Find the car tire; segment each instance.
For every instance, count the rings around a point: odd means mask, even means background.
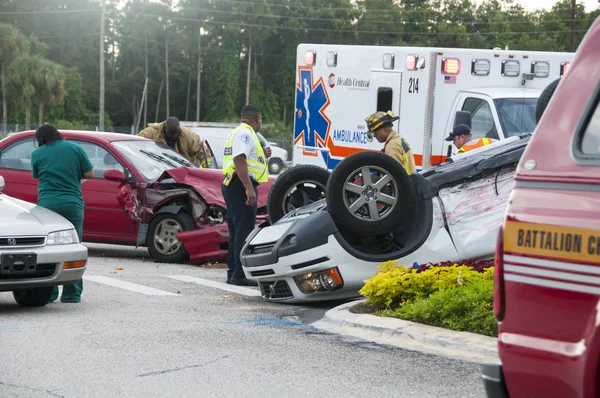
[[[271,186],[267,200],[267,210],[270,222],[274,223],[280,219],[286,214],[297,208],[324,198],[326,187],[330,174],[328,170],[321,167],[310,165],[297,165],[283,172],[275,181]]]
[[[558,85],[561,79],[562,78],[557,78],[547,86],[544,89],[540,95],[536,104],[536,108],[535,113],[536,121],[538,124],[540,120]]]
[[[156,261],[162,263],[182,263],[188,259],[188,255],[187,251],[180,240],[176,237],[175,233],[195,229],[195,224],[191,216],[185,212],[180,212],[176,214],[170,213],[162,213],[155,216],[151,221],[148,228],[147,243],[148,250],[152,258]]]
[[[18,304],[22,306],[33,307],[42,307],[48,304],[52,296],[54,287],[50,286],[51,287],[43,287],[35,288],[28,290],[21,290],[13,291],[13,296],[15,300]]]
[[[273,159],[269,159],[269,173],[273,175],[275,175],[281,173],[282,169],[283,169],[284,165],[283,161],[279,158],[271,158]]]
[[[344,159],[333,169],[326,188],[327,208],[333,219],[342,226],[359,236],[376,236],[386,234],[413,220],[412,213],[415,206],[415,198],[412,184],[408,175],[402,165],[388,155],[378,152],[360,152],[352,155]],[[363,181],[362,170],[369,170],[370,181]],[[373,180],[374,172],[377,179]]]

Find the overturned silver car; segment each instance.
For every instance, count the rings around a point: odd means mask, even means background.
[[[270,223],[263,223],[252,232],[242,250],[241,259],[246,277],[258,281],[264,299],[273,301],[306,302],[356,297],[365,280],[373,276],[380,264],[393,259],[407,267],[422,263],[493,257],[497,235],[514,181],[515,169],[531,135],[515,137],[462,154],[455,159],[418,174],[407,175],[402,166],[389,156],[375,152],[358,153],[346,158],[331,172],[311,166],[297,166],[283,173],[271,188],[269,204]],[[294,203],[302,203],[301,207],[295,208]]]

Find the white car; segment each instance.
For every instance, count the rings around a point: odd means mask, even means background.
[[[80,244],[76,231],[70,222],[56,213],[28,202],[16,199],[1,193],[4,188],[4,178],[0,176],[0,243],[0,292],[12,292],[17,303],[24,306],[44,306],[49,302],[54,286],[80,281],[87,267],[88,249]]]
[[[357,297],[366,280],[376,274],[377,266],[392,259],[407,267],[432,262],[492,257],[496,247],[496,238],[514,181],[513,176],[518,162],[531,135],[509,139],[459,155],[455,159],[417,174],[407,175],[402,166],[387,154],[368,152],[351,155],[338,164],[331,173],[315,166],[296,166],[283,173],[271,187],[268,212],[273,225],[258,226],[247,239],[240,255],[246,277],[258,281],[263,298],[270,301],[305,302]]]

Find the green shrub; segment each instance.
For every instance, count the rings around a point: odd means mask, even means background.
[[[412,268],[407,268],[400,265],[394,265],[396,261],[389,261],[379,266],[378,273],[365,282],[365,286],[359,292],[368,298],[367,302],[383,309],[397,306],[404,302],[410,301],[419,298],[423,299],[440,290],[469,284],[474,280],[493,280],[493,268],[488,268],[481,272],[474,271],[469,265],[456,265],[441,267],[432,267],[424,271]]]
[[[468,285],[440,290],[423,299],[417,297],[413,302],[408,302],[394,310],[385,310],[378,313],[378,315],[397,318],[459,331],[465,331],[495,337],[497,336],[497,323],[493,314],[493,279],[483,278],[478,278],[471,281]]]

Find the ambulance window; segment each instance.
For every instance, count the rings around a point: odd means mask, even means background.
[[[391,88],[380,87],[378,90],[377,111],[381,111],[386,112],[392,110],[393,96],[393,92]]]
[[[596,101],[596,107],[592,112],[588,123],[583,132],[579,150],[581,154],[585,155],[597,157],[600,155],[600,108],[599,97]],[[593,163],[597,164],[597,160]]]
[[[464,102],[462,110],[467,111],[471,113],[472,125],[471,127],[473,138],[498,138],[497,128],[496,128],[491,109],[489,104],[487,101],[477,98],[467,98]]]

